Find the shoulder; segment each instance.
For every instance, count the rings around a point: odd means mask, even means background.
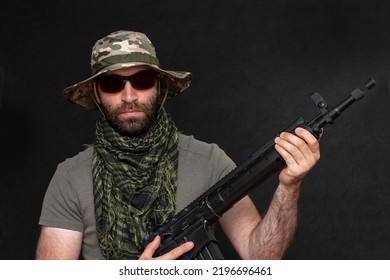
[[[64,197],[65,196],[69,196],[78,197],[84,198],[79,201],[91,201],[90,197],[92,193],[92,186],[93,182],[92,177],[92,163],[93,149],[94,148],[90,147],[72,157],[68,158],[62,162],[58,164],[56,171],[53,176],[51,181],[49,185],[49,189],[53,191],[62,193]]]
[[[83,151],[80,152],[76,155],[72,157],[68,158],[58,165],[69,171],[73,171],[80,170],[81,167],[91,167],[93,152],[93,147],[89,147]]]
[[[179,140],[179,174],[186,174],[190,178],[196,175],[209,179],[209,184],[214,182],[232,170],[235,166],[234,162],[231,159],[216,143],[208,143],[195,139],[194,137],[181,134]]]
[[[217,144],[213,143],[209,143],[195,139],[193,135],[187,136],[189,135],[180,134],[179,139],[179,152],[188,155],[186,156],[198,157],[210,160],[215,159],[222,156],[228,158],[226,154]]]

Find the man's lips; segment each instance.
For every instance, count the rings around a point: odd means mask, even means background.
[[[142,114],[142,111],[136,110],[125,110],[127,111],[123,111],[121,114],[121,115],[128,116],[136,116]]]

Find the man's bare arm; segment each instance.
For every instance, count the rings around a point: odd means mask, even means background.
[[[82,243],[82,238],[83,234],[81,232],[58,228],[42,226],[40,236],[38,242],[36,254],[36,259],[41,260],[75,260],[79,259]]]
[[[316,138],[309,132],[301,128],[298,128],[295,135],[288,133],[283,133],[275,140],[276,144],[276,148],[286,162],[287,167],[283,169],[279,175],[279,183],[267,212],[262,220],[256,208],[250,199],[246,197],[241,200],[220,219],[221,226],[236,249],[240,256],[244,259],[281,259],[294,236],[296,230],[297,220],[298,202],[301,188],[304,178],[320,158],[319,144]]]

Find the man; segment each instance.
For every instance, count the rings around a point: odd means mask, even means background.
[[[77,259],[81,256],[86,259],[152,259],[161,239],[157,237],[145,247],[153,231],[166,222],[236,166],[217,145],[205,143],[180,133],[162,106],[166,98],[178,94],[189,86],[191,79],[190,72],[170,71],[161,69],[153,46],[145,34],[129,31],[118,31],[98,40],[93,48],[91,61],[92,77],[63,90],[67,99],[88,109],[100,109],[102,113],[96,124],[96,138],[92,146],[59,164],[46,193],[39,222],[42,227],[36,254],[37,259]],[[303,179],[320,157],[319,144],[316,138],[306,130],[298,128],[296,134],[282,133],[275,140],[275,147],[288,165],[279,175],[279,184],[266,215],[262,218],[249,197],[245,197],[237,203],[219,219],[219,223],[239,255],[242,259],[281,259],[293,237],[296,226],[298,200]],[[161,256],[157,259],[177,259],[193,248],[194,244],[190,241]]]

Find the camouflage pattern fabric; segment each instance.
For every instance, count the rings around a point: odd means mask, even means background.
[[[156,54],[154,46],[145,34],[139,32],[129,31],[116,31],[97,41],[92,49],[91,64],[92,76],[85,80],[64,89],[63,93],[66,99],[71,102],[79,105],[87,109],[97,109],[93,96],[93,79],[106,72],[135,66],[144,65],[154,70],[160,74],[161,89],[167,91],[167,95],[171,97],[183,91],[189,87],[192,77],[191,72],[164,70],[160,68],[160,64]]]

